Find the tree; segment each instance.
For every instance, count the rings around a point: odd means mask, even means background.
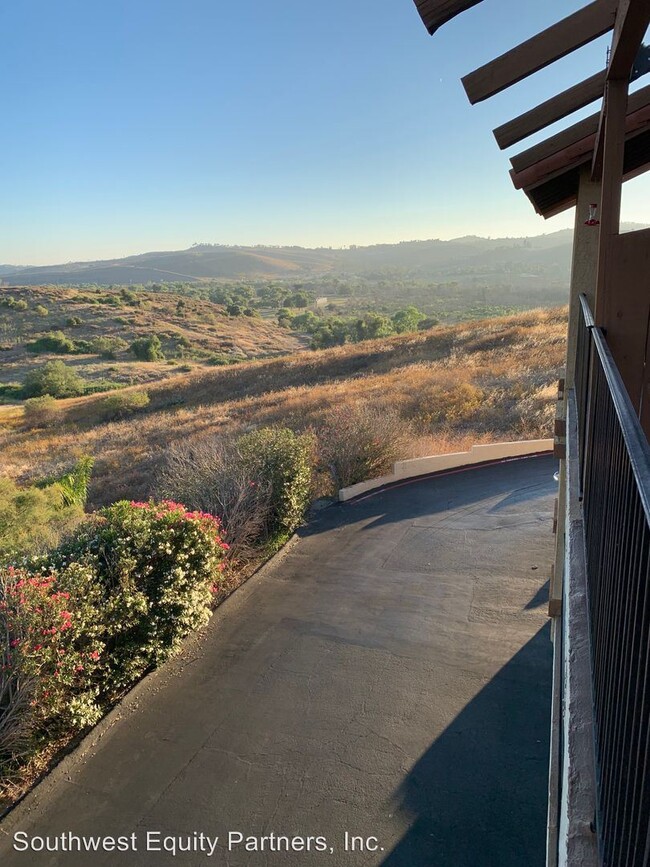
[[[310,299],[306,292],[301,291],[295,293],[288,301],[288,306],[299,308],[304,308],[308,306],[310,302]]]
[[[285,307],[281,307],[278,311],[277,316],[277,320],[279,325],[284,328],[291,328],[292,322],[293,317],[291,311]]]
[[[56,398],[64,398],[82,395],[86,389],[86,381],[63,362],[58,360],[49,362],[37,370],[28,372],[24,382],[23,391],[25,397],[38,397],[48,394]]]
[[[322,323],[322,319],[316,315],[313,311],[308,310],[303,313],[293,316],[291,326],[294,330],[303,331],[313,334]]]
[[[164,357],[160,340],[157,335],[151,335],[147,337],[138,338],[131,344],[130,349],[137,359],[144,361],[151,362],[163,359]]]
[[[357,320],[356,327],[359,340],[370,339],[389,336],[394,333],[393,324],[389,318],[380,314],[372,313],[367,313],[363,319]]]
[[[398,333],[408,332],[417,330],[420,323],[426,318],[424,314],[419,311],[416,307],[410,305],[405,308],[397,311],[392,318],[394,330]]]

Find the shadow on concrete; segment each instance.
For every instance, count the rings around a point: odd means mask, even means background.
[[[370,530],[393,523],[441,514],[452,509],[465,508],[501,496],[500,500],[489,508],[487,513],[498,514],[526,506],[530,501],[545,497],[558,488],[553,474],[557,468],[557,460],[551,455],[543,455],[494,465],[474,466],[435,477],[435,488],[431,478],[417,479],[385,489],[345,503],[337,503],[317,514],[299,533],[302,538],[315,535],[335,527],[340,527],[370,518],[363,531]],[[538,481],[531,485],[531,465],[535,468]]]
[[[412,820],[409,830],[382,863],[382,867],[542,867],[545,861],[545,840],[551,682],[551,655],[550,628],[548,623],[515,655],[463,710],[411,769],[395,796],[395,806]]]
[[[532,610],[548,603],[549,599],[550,585],[550,580],[547,580],[545,584],[543,585],[525,606],[525,610]]]

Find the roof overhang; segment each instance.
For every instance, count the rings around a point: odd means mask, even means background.
[[[416,6],[425,26],[431,35],[435,33],[437,29],[459,14],[483,1],[481,0],[415,0]]]
[[[475,103],[502,91],[609,31],[613,31],[612,46],[607,67],[494,130],[495,138],[501,148],[508,147],[598,99],[602,100],[601,111],[511,158],[511,176],[516,189],[522,189],[542,216],[549,217],[575,204],[579,176],[588,165],[595,180],[602,174],[602,162],[608,101],[603,98],[610,86],[617,82],[625,88],[639,65],[640,47],[650,54],[642,43],[650,18],[650,0],[593,0],[585,6],[463,78],[463,83],[470,102]],[[629,95],[625,117],[625,103],[621,104],[620,129],[625,128],[624,180],[650,169],[650,87]],[[433,34],[441,25],[483,0],[414,0],[428,31]]]

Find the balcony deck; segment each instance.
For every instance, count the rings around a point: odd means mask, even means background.
[[[541,867],[544,863],[551,684],[551,660],[545,584],[553,554],[552,519],[556,465],[549,456],[472,469],[408,485],[323,511],[293,548],[224,603],[201,638],[190,642],[180,657],[142,683],[106,722],[0,825],[0,860],[4,867],[54,865],[206,865],[387,865],[391,867]],[[11,851],[11,835],[18,830],[41,836],[67,832],[88,835],[138,835],[138,853],[53,854]],[[324,836],[334,852],[275,854],[225,850],[228,832]],[[198,832],[220,837],[218,855],[145,853],[146,831],[178,836]],[[378,839],[381,850],[371,854],[344,852],[345,833]]]

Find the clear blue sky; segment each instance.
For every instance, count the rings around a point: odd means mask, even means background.
[[[570,212],[545,223],[509,181],[507,155],[499,152],[490,131],[495,126],[604,66],[605,43],[602,39],[484,104],[471,108],[458,81],[462,75],[584,4],[581,0],[551,0],[538,4],[513,0],[486,0],[429,38],[411,0],[334,0],[320,5],[298,0],[109,0],[24,0],[4,4],[1,12],[0,90],[3,122],[0,149],[0,262],[34,264],[122,255],[154,249],[184,248],[195,242],[343,245],[474,234],[496,236],[546,233],[573,224]],[[649,182],[643,178],[630,184],[625,197],[624,218],[646,222]]]

